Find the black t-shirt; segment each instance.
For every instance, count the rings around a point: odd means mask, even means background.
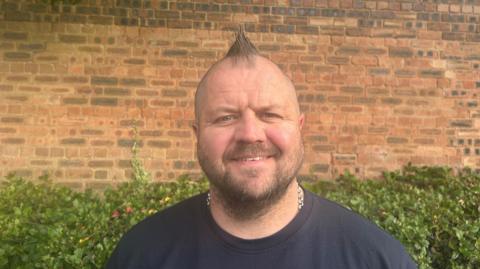
[[[372,223],[355,213],[331,201],[319,197],[305,190],[305,205],[293,220],[281,230],[273,235],[261,239],[247,240],[235,237],[222,230],[215,222],[206,203],[206,193],[198,195],[153,215],[134,226],[121,240],[107,263],[106,269],[151,269],[155,268],[190,269],[198,268],[219,269],[273,268],[278,269],[291,268],[333,268],[337,269],[348,268],[378,268],[387,269],[394,268],[403,269],[418,268],[399,242]]]

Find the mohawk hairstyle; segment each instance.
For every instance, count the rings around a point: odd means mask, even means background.
[[[230,48],[225,57],[226,58],[232,58],[235,60],[240,58],[249,59],[253,56],[259,55],[258,54],[258,52],[256,48],[250,40],[246,37],[245,32],[243,25],[241,25],[239,30],[236,34],[236,39],[235,41]]]

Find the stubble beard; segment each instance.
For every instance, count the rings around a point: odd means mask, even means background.
[[[277,153],[272,157],[276,159],[276,167],[274,173],[271,174],[269,179],[265,178],[258,178],[258,174],[262,172],[256,169],[246,169],[242,171],[242,178],[238,178],[229,171],[225,169],[221,162],[225,163],[226,157],[219,161],[212,160],[206,155],[200,144],[197,144],[198,157],[200,165],[211,183],[211,191],[221,204],[221,206],[229,216],[238,220],[246,220],[258,218],[264,214],[284,196],[288,188],[294,180],[303,163],[304,153],[304,148],[302,139],[300,138],[295,150],[291,154],[291,156],[286,156],[273,146],[263,150]],[[241,184],[245,177],[256,178],[255,180],[264,180],[266,185],[260,193],[250,189],[246,184]],[[255,144],[251,145],[237,145],[232,154],[240,152],[260,150]]]

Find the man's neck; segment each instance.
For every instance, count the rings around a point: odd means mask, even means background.
[[[299,195],[297,191],[298,187],[298,183],[295,179],[289,186],[281,199],[256,217],[252,218],[242,219],[240,220],[229,214],[227,210],[214,194],[212,194],[212,200],[210,207],[212,215],[216,223],[225,231],[234,236],[244,239],[256,239],[269,236],[279,231],[287,225],[296,215],[298,211],[298,203]]]

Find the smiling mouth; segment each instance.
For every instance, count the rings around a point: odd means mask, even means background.
[[[234,161],[245,162],[253,162],[258,161],[265,160],[272,157],[273,156],[253,156],[249,157],[245,157],[233,158]]]

